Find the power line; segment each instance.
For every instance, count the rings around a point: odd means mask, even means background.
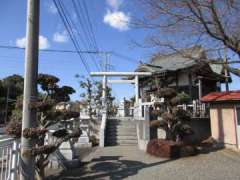
[[[87,50],[68,50],[52,49],[39,49],[40,52],[50,52],[65,53],[74,53],[89,54],[99,54],[112,53],[109,51],[103,51]],[[25,48],[20,47],[16,46],[0,45],[0,48],[3,49],[14,49],[25,50]]]
[[[87,17],[87,19],[89,26],[91,34],[92,34],[93,40],[97,50],[98,50],[98,47],[95,34],[93,29],[93,25],[91,21],[87,5],[85,0],[81,1],[83,2],[83,6],[85,10],[85,13]]]
[[[75,0],[72,0],[73,6],[73,8],[76,13],[76,17],[81,27],[81,29],[84,35],[85,35],[86,41],[84,41],[89,43],[86,43],[89,49],[98,49],[97,46],[96,42],[94,40],[93,34],[91,32],[89,26],[90,23],[86,18],[84,14],[85,13],[80,13],[84,11],[84,9],[79,2],[80,1],[75,2]],[[91,58],[98,70],[100,70],[99,65],[94,57],[90,54],[90,56]],[[78,33],[82,40],[81,34]],[[76,29],[78,29],[77,26],[76,27],[75,25]],[[85,12],[86,14],[86,10],[85,8]]]
[[[121,58],[132,63],[139,64],[139,61],[136,60],[125,55],[123,55],[119,53],[115,52],[111,52],[112,54],[113,55],[117,57]]]
[[[58,5],[56,0],[54,0],[55,5],[62,20],[64,25],[68,32],[73,43],[76,50],[79,51],[80,49],[80,47],[75,37],[70,23],[68,18],[67,17],[65,11],[67,10],[64,10],[64,5],[60,2],[62,1],[57,1],[59,2]],[[85,68],[88,73],[89,75],[90,73],[90,69],[88,65],[85,61],[81,54],[77,52]]]
[[[97,51],[93,50],[95,51],[89,50],[67,50],[51,49],[39,49],[40,52],[44,52],[61,53],[71,53],[76,54],[74,53],[87,54],[111,54],[117,57],[122,58],[122,59],[132,63],[137,64],[140,62],[132,58],[122,54],[112,51]],[[23,50],[26,48],[23,48],[15,46],[0,45],[0,49],[16,49]]]
[[[87,18],[87,20],[88,24],[87,22],[88,26],[89,24],[90,34],[92,37],[95,49],[98,50],[99,50],[99,48],[97,42],[96,36],[94,31],[93,28],[93,24],[91,19],[90,16],[88,9],[88,8],[87,4],[85,0],[84,0],[80,2],[84,3],[83,4],[83,9],[85,10],[85,14]],[[101,64],[99,61],[99,65],[101,69]],[[77,1],[78,3],[81,1]]]
[[[92,39],[90,31],[88,26],[88,22],[87,22],[83,13],[80,13],[84,11],[83,7],[81,5],[78,0],[75,3],[75,0],[71,0],[71,1],[73,4],[73,9],[75,10],[76,14],[76,18],[77,18],[82,30],[85,35],[86,39],[87,37],[87,42],[89,42],[89,47],[94,47],[94,49],[95,49],[93,39]]]

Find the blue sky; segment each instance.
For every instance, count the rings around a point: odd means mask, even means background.
[[[124,0],[86,0],[87,5],[91,21],[93,25],[94,32],[99,49],[105,51],[113,51],[124,55],[136,60],[146,61],[149,54],[149,50],[133,47],[131,41],[136,40],[141,41],[147,32],[143,30],[131,28],[127,22],[131,22],[133,14],[140,13],[132,2]],[[26,29],[26,0],[9,0],[7,1],[1,1],[0,8],[0,45],[24,46],[25,40],[24,40]],[[39,56],[39,72],[52,74],[58,76],[61,80],[60,84],[69,85],[73,87],[77,90],[76,94],[71,97],[75,100],[79,99],[80,89],[74,74],[87,75],[87,74],[77,54],[63,53],[53,53],[41,52]],[[53,49],[74,50],[74,46],[69,38],[55,7],[52,0],[41,0],[40,32],[41,38],[40,47],[43,49]],[[10,75],[14,73],[23,75],[24,67],[24,51],[20,50],[12,50],[0,49],[0,59],[1,65],[0,78]],[[132,71],[136,68],[137,64],[133,62],[130,62],[118,57],[110,56],[110,61],[114,71]],[[131,97],[134,92],[132,85],[112,85],[114,95],[120,99],[124,97]],[[76,17],[70,2],[64,1],[72,19],[77,22]],[[92,59],[86,56],[86,60],[91,68],[91,71],[97,71],[97,70]],[[234,78],[235,82],[231,85],[232,89],[238,89],[239,79]],[[99,55],[96,59],[97,63],[102,63],[104,57]],[[85,50],[83,46],[81,50]],[[116,21],[120,18],[120,21]]]

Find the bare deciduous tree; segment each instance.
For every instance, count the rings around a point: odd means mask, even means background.
[[[209,52],[218,52],[219,54],[223,53],[225,47],[226,47],[238,55],[238,59],[224,65],[229,71],[237,75],[240,75],[240,69],[229,66],[232,64],[239,63],[240,51],[240,24],[239,20],[240,16],[240,1],[236,0],[139,0],[140,4],[144,9],[145,14],[135,22],[137,26],[153,30],[152,34],[146,38],[145,43],[146,47],[167,47],[168,49],[175,50],[188,47],[195,45],[201,45]]]

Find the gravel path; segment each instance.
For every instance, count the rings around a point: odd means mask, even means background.
[[[120,180],[124,179],[135,180],[207,180],[240,180],[240,153],[229,150],[220,150],[218,151],[191,157],[174,160],[170,160],[161,158],[157,158],[150,156],[134,147],[124,146],[117,146],[113,147],[99,148],[84,159],[82,160],[88,163],[84,167],[66,172],[62,173],[57,179],[71,180],[78,179],[86,180],[91,179],[108,180],[113,179]]]

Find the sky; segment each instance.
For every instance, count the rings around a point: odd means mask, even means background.
[[[134,28],[130,26],[133,16],[141,13],[136,7],[133,1],[121,0],[85,0],[92,26],[98,49],[102,51],[112,51],[127,57],[128,59],[121,57],[110,55],[109,60],[111,71],[134,71],[140,60],[144,62],[148,61],[149,52],[148,50],[137,47],[132,43],[134,40],[141,41],[148,32],[144,30]],[[72,86],[77,92],[71,98],[77,101],[82,90],[79,87],[78,81],[75,77],[76,74],[87,76],[88,74],[78,54],[74,53],[59,53],[39,52],[39,73],[46,73],[54,75],[60,78],[60,84]],[[40,25],[39,48],[44,50],[48,49],[75,50],[73,44],[52,0],[41,0],[40,15]],[[25,47],[26,19],[26,0],[9,0],[0,2],[0,45]],[[0,79],[12,74],[18,74],[23,75],[24,71],[24,50],[0,49],[0,60],[1,64]],[[81,50],[93,50],[90,45],[83,42],[87,40],[78,20],[78,16],[75,12],[70,0],[62,0],[73,22],[80,28],[79,33],[79,39]],[[113,93],[119,100],[126,96],[128,98],[133,96],[134,90],[132,85],[122,84],[112,85]],[[96,63],[93,60],[89,55],[83,55],[85,61],[90,68],[90,71],[99,71],[95,64],[103,64],[105,57],[102,55],[94,56]],[[233,89],[239,88],[239,79],[233,77],[234,81],[230,87]],[[76,27],[73,32],[78,31]]]

